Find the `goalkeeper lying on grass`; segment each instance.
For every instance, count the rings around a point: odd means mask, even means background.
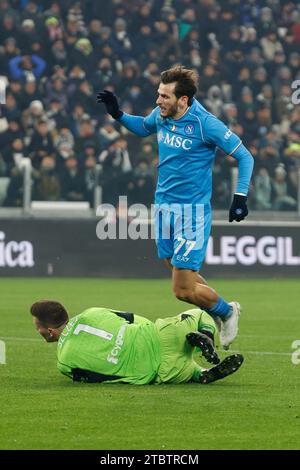
[[[113,383],[120,382],[131,384],[185,383],[190,382],[205,384],[221,379],[237,371],[243,362],[243,356],[239,354],[227,356],[221,363],[214,346],[217,329],[213,319],[205,312],[197,308],[186,311],[174,317],[159,319],[154,322],[135,314],[103,308],[93,307],[70,319],[65,308],[59,302],[46,300],[34,303],[31,307],[31,313],[37,330],[47,342],[57,342],[58,368],[61,372],[76,381]],[[204,358],[215,366],[209,369],[204,369],[194,361],[193,354],[195,347],[200,349]]]

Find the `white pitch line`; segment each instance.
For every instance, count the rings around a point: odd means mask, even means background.
[[[289,339],[293,340],[293,339],[295,335],[267,335],[268,339],[271,338]],[[267,336],[265,335],[264,335],[246,334],[239,334],[238,337],[241,338],[264,338]]]
[[[227,352],[236,353],[252,354],[257,355],[270,355],[287,356],[291,356],[293,352],[289,353],[281,352],[261,351],[254,351],[234,350],[230,350]],[[5,337],[1,336],[0,339],[6,341],[15,341],[36,342],[41,342],[41,339],[35,338],[31,338],[11,337]]]
[[[243,351],[235,350],[228,350],[228,352],[237,353],[251,354],[258,355],[262,355],[262,356],[266,355],[270,355],[287,356],[291,356],[293,352],[289,353],[276,352],[264,351]]]
[[[41,339],[35,338],[31,338],[13,337],[6,337],[0,336],[0,340],[7,341],[17,341],[34,342],[41,342]]]

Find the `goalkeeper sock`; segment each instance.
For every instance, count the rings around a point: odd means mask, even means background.
[[[225,300],[220,297],[219,296],[217,303],[212,307],[208,309],[205,309],[207,313],[208,313],[212,316],[217,316],[224,320],[230,317],[232,312],[232,308],[231,307]]]

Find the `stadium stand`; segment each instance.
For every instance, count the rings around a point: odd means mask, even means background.
[[[22,160],[28,157],[32,161],[33,199],[43,201],[88,201],[93,205],[93,192],[98,180],[102,187],[103,202],[115,203],[119,194],[128,196],[130,202],[151,203],[155,185],[157,159],[156,136],[145,139],[136,138],[108,116],[95,101],[96,92],[105,88],[115,91],[121,99],[122,109],[130,113],[146,115],[154,106],[161,71],[178,62],[198,70],[200,77],[198,100],[240,136],[255,158],[255,167],[250,203],[254,210],[297,210],[298,175],[300,166],[300,106],[291,100],[293,81],[300,79],[300,5],[298,1],[260,0],[180,0],[167,1],[159,0],[63,1],[0,0],[0,75],[7,78],[6,105],[1,105],[0,126],[0,174],[1,190],[0,205],[14,207],[22,205]],[[225,210],[230,202],[230,168],[223,155],[217,155],[214,176],[213,206]]]

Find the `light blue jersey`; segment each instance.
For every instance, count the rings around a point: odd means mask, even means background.
[[[247,196],[253,165],[253,157],[243,145],[240,138],[229,129],[225,124],[210,113],[194,98],[193,103],[180,119],[163,118],[160,114],[160,108],[156,107],[147,117],[134,116],[124,113],[118,121],[134,133],[143,137],[156,133],[159,150],[158,180],[155,197],[156,209],[155,221],[156,231],[156,241],[159,258],[170,258],[173,266],[199,271],[204,259],[211,228],[211,210],[210,203],[212,188],[212,168],[217,147],[221,148],[227,155],[231,155],[238,160],[239,171],[236,192]],[[192,209],[187,217],[183,209],[188,205]]]
[[[158,180],[155,199],[156,204],[168,203],[191,204],[206,204],[210,202],[212,189],[212,168],[217,147],[221,148],[226,154],[235,157],[234,153],[242,144],[241,139],[235,134],[229,130],[225,124],[210,113],[194,98],[193,103],[179,120],[161,117],[159,107],[155,108],[146,118],[124,114],[118,121],[133,132],[141,136],[147,136],[156,132],[159,150]],[[253,164],[252,158],[248,151],[247,157],[239,160],[239,178],[236,192],[247,195]]]

